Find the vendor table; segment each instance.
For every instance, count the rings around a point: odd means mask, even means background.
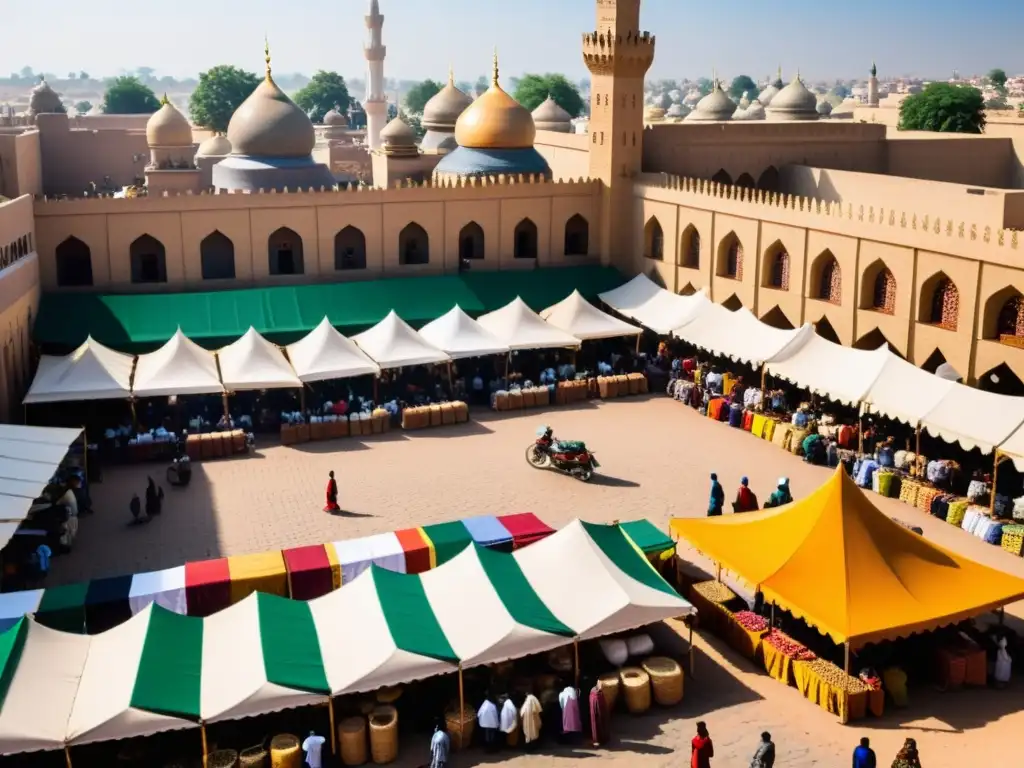
[[[633,543],[646,555],[658,554],[674,547],[674,543],[671,538],[646,519],[620,523],[620,528]]]
[[[839,668],[819,659],[812,661],[793,661],[792,668],[795,685],[804,697],[834,715],[838,715],[843,722],[862,719],[866,716],[871,691],[864,684],[862,692],[850,693],[834,686],[823,677],[823,672],[826,666],[834,669],[835,673],[843,674]]]
[[[187,611],[185,566],[181,565],[167,569],[133,575],[128,599],[132,613],[137,614],[150,604],[154,602],[172,612],[185,615]]]
[[[795,661],[787,656],[770,643],[762,641],[761,646],[765,671],[774,679],[786,685],[790,685],[794,683],[793,665]]]
[[[423,526],[420,530],[429,542],[434,554],[434,567],[439,566],[451,560],[463,551],[473,540],[468,530],[462,521],[453,521]]]
[[[763,652],[762,638],[767,634],[768,630],[751,631],[742,625],[735,619],[733,614],[728,614],[729,621],[725,638],[730,647],[747,658],[757,662]]]
[[[188,615],[192,616],[207,617],[231,605],[231,591],[230,574],[227,557],[218,559],[186,563],[185,569],[185,584]]]
[[[38,621],[48,627],[68,632],[81,634],[85,632],[85,603],[89,582],[72,584],[48,588],[44,590],[36,615]]]
[[[101,633],[128,620],[133,615],[129,599],[133,576],[118,576],[92,580],[89,584],[85,599],[86,629],[89,634]]]

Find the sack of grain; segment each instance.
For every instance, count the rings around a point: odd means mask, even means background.
[[[508,394],[509,410],[520,410],[523,406],[523,399],[521,390],[511,390]]]
[[[505,411],[509,410],[509,395],[507,391],[502,390],[495,393],[493,397],[494,409],[497,411]]]
[[[523,402],[523,408],[531,408],[535,407],[535,396],[533,388],[526,388],[521,391]]]
[[[456,419],[455,404],[452,402],[446,402],[441,404],[441,423],[445,425],[456,424]]]
[[[548,388],[545,386],[535,388],[534,393],[535,404],[538,408],[550,405],[550,397]]]
[[[442,425],[442,410],[440,404],[431,404],[429,407],[429,426],[433,427]]]
[[[469,421],[469,409],[468,404],[462,401],[456,401],[454,404],[455,407],[456,423],[464,423]]]
[[[614,385],[614,381],[611,377],[601,376],[597,378],[599,394],[602,399],[608,399],[615,396],[611,394],[611,390]]]
[[[640,394],[641,382],[644,378],[643,374],[639,373],[630,373],[627,377],[629,395],[635,395]]]

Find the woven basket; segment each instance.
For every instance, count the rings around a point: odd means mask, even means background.
[[[476,721],[476,714],[467,706],[460,717],[457,706],[450,709],[445,713],[446,725],[451,742],[451,750],[457,751],[461,750],[472,742]]]
[[[651,702],[651,691],[649,675],[643,669],[635,667],[625,667],[620,670],[620,680],[628,711],[633,714],[642,714],[650,708]]]
[[[377,706],[369,719],[370,741],[371,756],[374,763],[380,765],[392,762],[397,758],[398,750],[398,713],[394,706],[387,705]]]
[[[644,671],[649,675],[654,699],[656,703],[662,706],[673,706],[682,701],[684,693],[684,677],[682,668],[679,663],[670,658],[654,656],[647,659],[641,665]]]
[[[610,673],[599,676],[597,684],[605,699],[607,707],[609,712],[613,711],[618,699],[621,686],[618,673]]]
[[[207,768],[234,768],[238,765],[239,755],[236,750],[226,749],[222,749],[208,754],[206,763]]]
[[[394,686],[379,690],[376,695],[376,701],[382,704],[392,704],[400,698],[403,692],[402,686]]]
[[[303,757],[298,738],[291,734],[280,734],[273,737],[270,746],[270,756],[271,768],[302,768]]]
[[[363,717],[350,717],[342,720],[337,727],[338,740],[340,744],[340,755],[343,766],[358,766],[364,764],[367,759],[367,744],[366,721]]]
[[[247,747],[239,752],[239,768],[266,768],[268,756],[268,753],[263,744]]]

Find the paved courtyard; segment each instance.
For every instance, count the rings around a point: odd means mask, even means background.
[[[765,498],[779,475],[788,476],[798,499],[828,478],[828,470],[810,466],[771,445],[707,419],[665,397],[652,396],[513,415],[477,413],[468,425],[303,446],[262,448],[252,457],[198,464],[188,490],[168,489],[164,515],[148,526],[128,527],[131,491],[143,492],[147,472],[162,482],[163,465],[110,470],[93,492],[97,514],[83,521],[74,553],[54,561],[53,583],[169,567],[185,561],[319,543],[480,514],[531,511],[556,527],[577,516],[597,523],[644,517],[665,528],[670,517],[701,515],[706,510],[709,472],[717,471],[729,495],[745,473],[759,497]],[[695,720],[707,720],[716,746],[715,768],[746,768],[762,729],[771,731],[779,749],[779,767],[845,766],[860,735],[870,735],[881,766],[888,766],[906,736],[917,738],[927,768],[972,764],[994,768],[1017,764],[1016,749],[1024,723],[1024,686],[1017,684],[1006,691],[912,692],[912,709],[847,727],[758,671],[711,636],[698,636],[696,679],[688,681],[686,698],[680,709],[614,721],[614,743],[602,751],[505,758],[508,766],[556,766],[585,758],[616,768],[687,765]],[[589,484],[527,466],[523,454],[537,426],[549,421],[561,437],[585,440],[601,461],[603,475]],[[927,538],[990,565],[1024,577],[1024,561],[893,500],[874,498],[885,512],[922,527]],[[344,518],[321,513],[328,470],[337,472]],[[422,765],[427,757],[405,749],[399,767]],[[685,549],[682,555],[710,572],[711,565]],[[1008,608],[1008,615],[1024,618],[1024,604]]]

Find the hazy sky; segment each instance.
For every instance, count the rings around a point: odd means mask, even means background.
[[[1024,72],[1024,47],[1019,36],[1024,26],[1024,0],[858,0],[773,0],[643,0],[641,25],[659,37],[652,77],[704,76],[716,67],[722,77],[745,73],[760,79],[781,64],[788,74],[797,68],[810,79],[865,75],[874,57],[881,75],[947,76],[955,67],[965,74],[980,73],[998,65],[1012,74]],[[229,63],[260,72],[264,32],[269,35],[275,69],[282,72],[336,70],[349,77],[363,74],[364,15],[369,0],[171,0],[3,0],[4,44],[0,49],[0,73],[15,71],[25,67],[62,74],[83,69],[95,76],[108,76],[140,66],[154,67],[159,75],[190,76],[213,65]],[[489,70],[492,47],[498,46],[504,75],[556,70],[576,79],[587,74],[580,57],[580,33],[595,26],[594,0],[380,0],[387,51],[386,76],[413,79],[445,76],[450,61],[458,79],[472,80]]]

